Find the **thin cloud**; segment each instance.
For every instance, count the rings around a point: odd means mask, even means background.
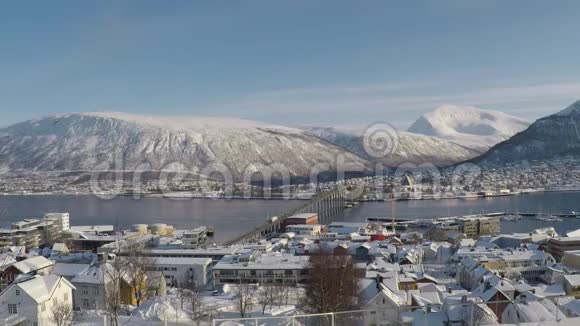
[[[457,93],[441,92],[435,95],[421,95],[422,91],[434,92],[428,83],[384,84],[367,85],[347,87],[283,90],[250,95],[235,105],[249,115],[276,112],[287,114],[344,112],[352,110],[358,114],[383,112],[392,114],[397,112],[424,111],[430,110],[442,104],[450,104],[473,105],[504,111],[521,110],[534,103],[540,103],[546,110],[545,114],[551,114],[550,109],[554,110],[563,109],[562,105],[580,98],[580,82],[565,82],[506,87],[490,88]]]

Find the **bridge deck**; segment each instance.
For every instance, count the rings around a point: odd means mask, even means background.
[[[269,230],[278,230],[282,224],[284,220],[296,214],[307,212],[311,212],[320,214],[317,210],[318,204],[326,200],[330,200],[329,205],[332,205],[332,211],[324,211],[325,215],[335,215],[330,212],[337,212],[343,209],[343,204],[345,200],[345,188],[339,188],[332,191],[317,194],[308,201],[297,207],[286,211],[277,217],[279,218],[274,221],[267,221],[223,243],[224,245],[228,246],[251,239],[254,239],[260,236]]]

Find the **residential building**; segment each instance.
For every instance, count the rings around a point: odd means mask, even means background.
[[[75,286],[76,290],[74,292],[74,306],[76,310],[100,310],[105,309],[106,305],[105,298],[105,288],[110,281],[108,270],[111,266],[105,263],[99,263],[88,266],[89,267],[79,272],[69,280]]]
[[[468,237],[475,238],[481,235],[486,235],[495,234],[500,231],[500,222],[499,218],[495,217],[467,217],[458,219],[459,228],[460,232],[464,233]]]
[[[225,284],[254,283],[284,285],[295,285],[306,281],[309,274],[309,258],[305,256],[295,256],[290,254],[272,253],[268,253],[250,257],[247,261],[239,256],[226,256],[215,265],[212,271],[214,289]]]
[[[2,269],[0,273],[0,288],[4,288],[16,280],[18,276],[23,274],[40,275],[44,275],[49,274],[51,270],[54,263],[46,258],[42,256],[36,256],[12,264]]]
[[[166,286],[171,287],[192,288],[205,287],[208,283],[211,277],[210,270],[212,262],[211,258],[176,257],[150,257],[144,260],[149,271],[158,271],[163,273],[165,278]]]
[[[560,261],[564,255],[565,251],[571,251],[580,250],[580,237],[557,237],[555,238],[551,238],[548,242],[547,246],[547,250],[555,257],[557,261]]]
[[[57,222],[60,226],[61,231],[69,231],[70,229],[70,218],[69,213],[45,213],[44,215],[44,219],[47,220],[52,220]]]
[[[53,310],[63,305],[72,307],[72,292],[75,287],[63,277],[55,275],[36,275],[22,280],[12,284],[0,294],[0,322],[4,325],[35,326],[51,326],[56,324],[52,321],[53,314]]]
[[[29,249],[37,248],[43,245],[58,241],[61,237],[63,224],[62,221],[56,218],[50,217],[51,218],[37,219],[26,219],[12,223],[10,228],[6,228],[0,229],[0,246],[23,246]]]

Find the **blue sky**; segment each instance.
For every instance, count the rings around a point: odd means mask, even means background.
[[[219,1],[21,1],[3,2],[0,8],[0,125],[56,113],[105,110],[151,114],[231,116],[292,125],[352,125],[382,120],[405,128],[421,114],[443,104],[464,104],[499,110],[532,120],[559,110],[580,97],[580,1],[387,1]]]

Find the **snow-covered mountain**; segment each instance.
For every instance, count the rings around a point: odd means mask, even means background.
[[[365,160],[300,129],[264,124],[252,121],[235,119],[168,117],[145,116],[121,113],[97,113],[68,114],[26,121],[0,130],[0,171],[4,172],[121,170],[125,171],[165,169],[205,174],[205,170],[223,164],[229,168],[235,180],[240,180],[245,171],[257,170],[265,171],[264,165],[280,164],[286,167],[291,175],[309,175],[310,169],[318,163],[327,163],[334,170],[337,155],[344,155],[346,163],[366,164]]]
[[[508,140],[498,144],[492,148],[486,153],[475,160],[476,162],[491,163],[502,163],[529,160],[548,160],[569,155],[580,156],[580,101],[577,101],[562,111],[558,113],[542,118],[533,123],[529,128],[517,134]]]
[[[439,107],[433,111],[423,115],[407,130],[410,132],[444,138],[454,142],[482,152],[490,148],[496,144],[507,139],[528,127],[530,122],[501,112],[480,109],[475,107],[467,106],[444,105]]]
[[[392,150],[385,156],[378,160],[386,166],[395,167],[403,163],[410,163],[417,164],[430,163],[439,166],[445,166],[450,165],[470,159],[479,155],[479,152],[441,138],[426,136],[403,131],[393,130],[393,139]],[[374,162],[376,158],[371,156],[365,149],[363,142],[364,129],[350,128],[320,127],[304,127],[303,129],[339,146],[344,148],[353,153]]]

